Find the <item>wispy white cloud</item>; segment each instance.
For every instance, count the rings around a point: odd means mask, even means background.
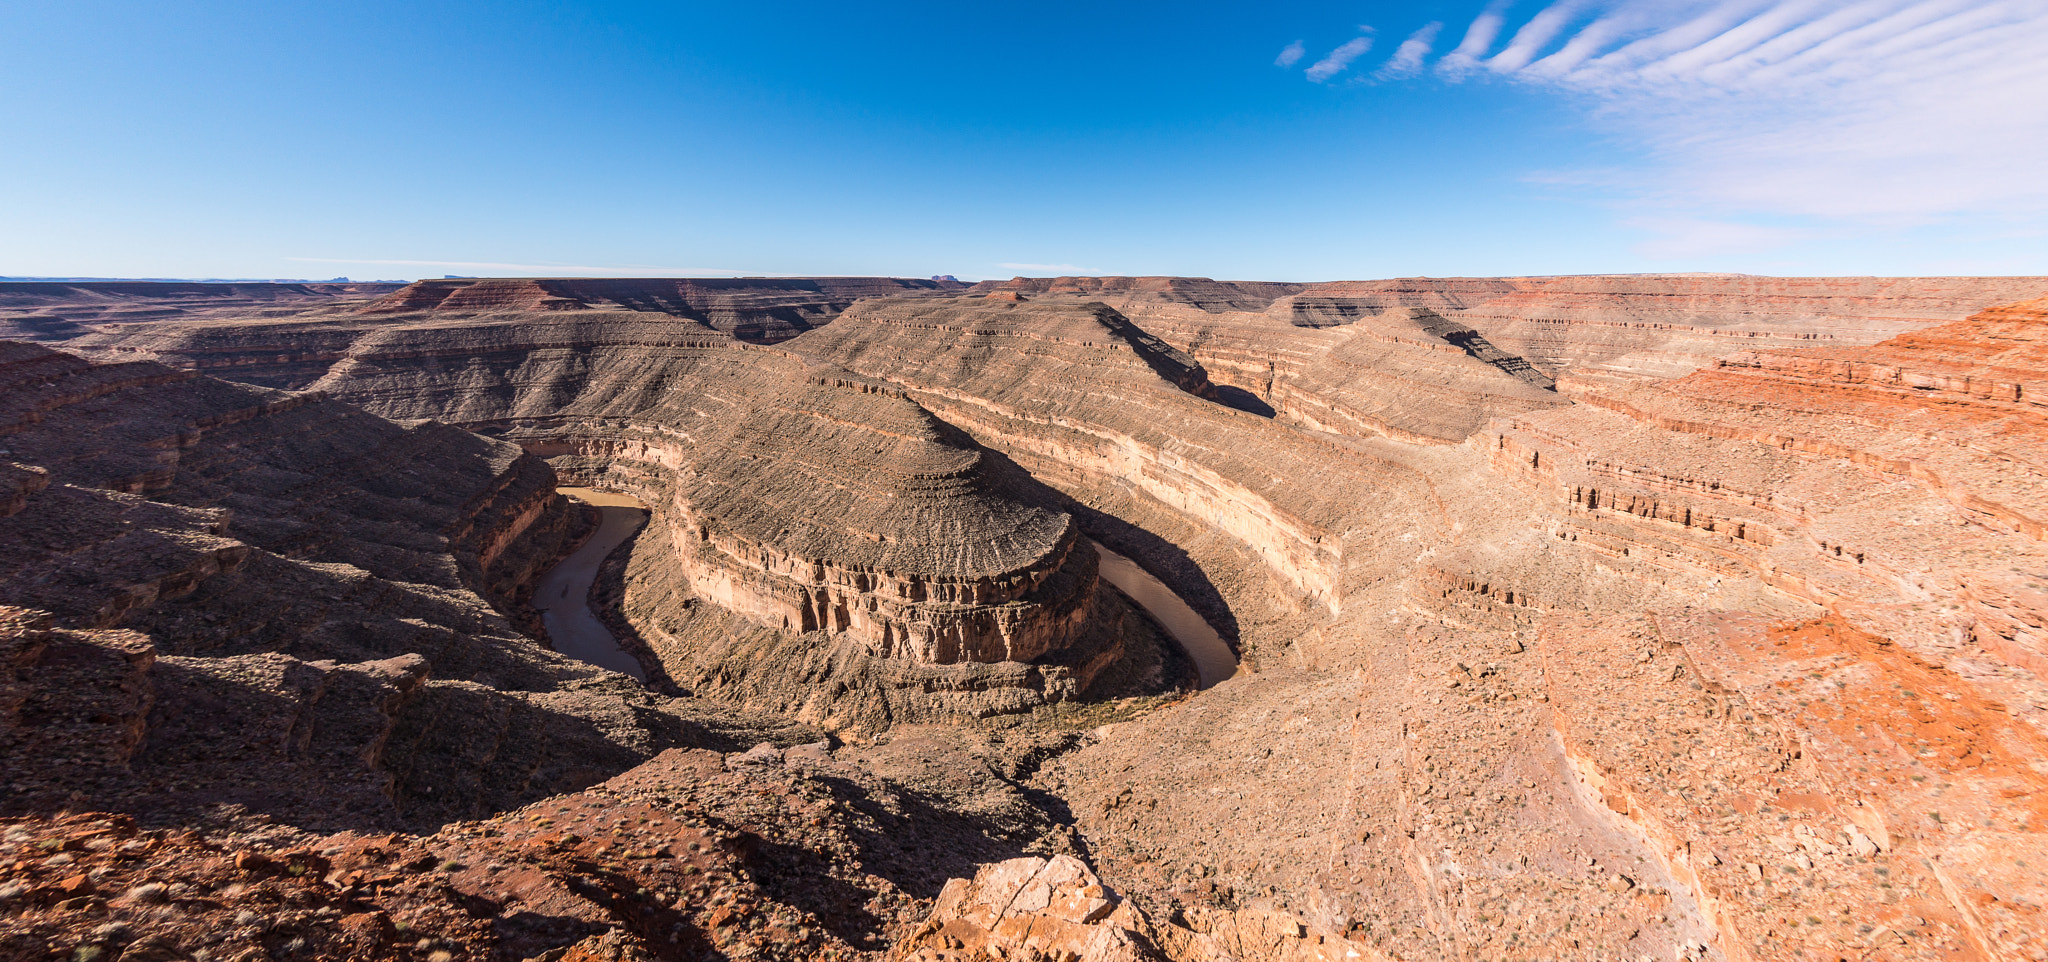
[[[1770,251],[1819,236],[1815,230],[1771,225],[1682,217],[1637,217],[1624,220],[1621,226],[1650,234],[1651,238],[1634,246],[1637,253],[1654,259],[1683,261],[1737,254],[1751,254]]]
[[[1454,81],[1472,76],[1476,69],[1585,98],[1593,122],[1641,148],[1653,162],[1625,193],[1635,210],[1650,212],[1630,223],[1660,237],[1645,248],[1673,256],[1742,247],[1756,249],[1808,238],[1781,227],[1739,223],[1793,217],[1824,223],[1911,224],[1964,214],[2048,215],[2048,179],[2040,175],[2048,142],[2048,0],[1554,0],[1521,23],[1504,46],[1495,49],[1510,24],[1507,6],[1495,1],[1474,16],[1458,48],[1435,61],[1437,72]],[[1426,65],[1426,43],[1415,60],[1389,60],[1392,77]]]
[[[724,268],[683,268],[640,265],[602,266],[425,260],[305,257],[282,257],[292,262],[356,265],[437,267],[473,270],[514,271],[536,276],[575,274],[590,274],[632,276],[784,276]]]
[[[1098,269],[1068,264],[1045,264],[1004,262],[995,265],[1006,270],[1027,272],[1037,274],[1047,274],[1075,276],[1101,275],[1107,273]]]
[[[1537,52],[1550,44],[1578,13],[1588,4],[1588,0],[1562,0],[1540,12],[1516,31],[1506,48],[1486,61],[1486,66],[1498,72],[1508,73],[1520,70],[1534,60]],[[1476,57],[1481,51],[1475,51],[1470,55]]]
[[[1492,46],[1506,22],[1505,13],[1512,0],[1492,0],[1481,14],[1472,21],[1458,47],[1439,61],[1438,68],[1441,73],[1454,77],[1469,72],[1478,65],[1479,60]]]
[[[1283,68],[1289,68],[1302,59],[1306,52],[1304,42],[1298,39],[1284,47],[1274,61],[1275,66]]]
[[[1351,63],[1370,49],[1373,43],[1370,27],[1365,27],[1366,35],[1355,38],[1341,45],[1306,70],[1305,75],[1312,82],[1323,82],[1348,68]]]
[[[1417,30],[1398,46],[1393,56],[1374,73],[1375,79],[1388,80],[1412,76],[1419,72],[1432,49],[1435,39],[1443,27],[1442,22],[1432,22]]]

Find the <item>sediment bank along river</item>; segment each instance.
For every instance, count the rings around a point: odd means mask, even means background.
[[[1206,689],[1235,675],[1239,667],[1238,659],[1212,626],[1161,581],[1126,557],[1095,544],[1099,556],[1102,577],[1142,607],[1171,634],[1197,665],[1200,688]]]
[[[544,624],[556,652],[646,681],[645,673],[638,661],[620,647],[616,639],[589,607],[589,594],[602,561],[638,528],[648,513],[642,503],[631,496],[581,487],[561,487],[559,492],[579,501],[599,507],[604,516],[600,527],[582,546],[547,572],[536,584],[531,605],[542,613]]]

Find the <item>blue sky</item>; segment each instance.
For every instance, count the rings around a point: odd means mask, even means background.
[[[0,275],[288,277],[709,274],[1175,274],[1280,279],[1658,271],[1737,271],[1780,274],[2048,273],[2048,0],[1603,0],[1217,4],[696,4],[423,0],[337,4],[16,0],[0,15]]]

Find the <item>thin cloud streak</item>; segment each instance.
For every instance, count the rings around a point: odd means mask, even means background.
[[[1305,75],[1309,81],[1321,83],[1343,71],[1355,60],[1369,50],[1373,43],[1373,37],[1368,34],[1351,40],[1341,45],[1306,70]]]
[[[1465,35],[1458,47],[1439,61],[1438,72],[1451,77],[1461,76],[1478,66],[1479,58],[1489,50],[1505,24],[1504,13],[1511,0],[1494,0],[1468,27]]]
[[[2048,33],[2047,0],[1555,0],[1522,23],[1503,47],[1507,7],[1495,1],[1474,16],[1458,49],[1435,60],[1434,69],[1449,80],[1466,79],[1480,66],[1509,79],[1587,98],[1591,121],[1644,148],[1654,163],[1636,188],[1623,188],[1642,215],[1630,223],[1667,239],[1648,246],[1671,257],[1745,247],[1759,249],[1815,235],[1737,222],[1746,217],[1795,217],[1900,227],[1964,215],[2008,217],[2048,212],[2048,181],[2039,176],[2040,157],[2048,155]],[[1427,43],[1410,59],[1407,43],[1382,70],[1385,77],[1411,76],[1427,67]]]
[[[1297,40],[1286,46],[1276,58],[1274,62],[1275,66],[1282,68],[1289,68],[1302,59],[1305,54],[1305,46],[1303,41]]]
[[[1443,27],[1442,22],[1431,22],[1413,33],[1398,46],[1393,56],[1373,74],[1377,80],[1390,80],[1413,76],[1419,72],[1432,49],[1435,39]]]
[[[1540,12],[1517,31],[1506,48],[1486,61],[1486,65],[1493,71],[1507,73],[1519,70],[1531,62],[1537,52],[1551,42],[1586,4],[1585,0],[1564,0]]]

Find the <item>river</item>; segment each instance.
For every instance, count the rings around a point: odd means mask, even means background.
[[[1173,636],[1194,662],[1198,670],[1200,688],[1206,689],[1235,675],[1239,668],[1238,658],[1211,625],[1160,580],[1126,557],[1095,543],[1100,559],[1101,576],[1142,607]]]
[[[564,655],[646,681],[645,671],[635,658],[622,649],[612,634],[590,609],[587,599],[602,561],[637,529],[647,513],[643,504],[631,496],[581,487],[561,487],[557,491],[579,501],[599,507],[604,517],[599,528],[582,546],[547,572],[536,585],[531,605],[542,613],[544,625],[556,651]]]
[[[604,517],[598,530],[574,552],[543,575],[535,588],[532,604],[541,614],[554,648],[563,655],[646,680],[639,662],[625,651],[589,607],[588,596],[602,561],[638,528],[647,512],[643,504],[631,496],[582,487],[561,487],[560,493],[600,508]],[[1206,689],[1237,674],[1239,666],[1235,655],[1212,627],[1164,583],[1126,557],[1095,543],[1103,577],[1144,609],[1180,644],[1197,667],[1200,688]]]

